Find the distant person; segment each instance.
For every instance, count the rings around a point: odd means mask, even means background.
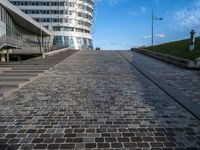
[[[100,51],[100,47],[96,47],[95,49],[96,51]]]

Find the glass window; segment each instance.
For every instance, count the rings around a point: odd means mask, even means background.
[[[71,27],[64,27],[64,31],[73,31],[75,30]]]
[[[53,31],[61,31],[61,27],[57,26],[53,26]]]

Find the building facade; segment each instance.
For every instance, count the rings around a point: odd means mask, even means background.
[[[94,0],[9,0],[10,2],[18,7],[24,12],[29,15],[35,20],[40,23],[49,30],[53,31],[54,35],[54,44],[57,45],[64,45],[77,49],[93,49],[93,46],[91,34],[91,28],[93,20],[93,18]]]
[[[28,54],[32,53],[38,54],[43,52],[45,47],[48,48],[52,45],[53,41],[53,34],[48,30],[42,26],[37,22],[18,8],[10,3],[9,1],[5,0],[2,1],[0,1],[0,48],[1,62],[4,57],[5,51],[11,50],[13,51],[9,53],[19,53]]]

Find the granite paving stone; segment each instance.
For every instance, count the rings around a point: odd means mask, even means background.
[[[200,121],[196,118],[188,111],[176,102],[143,75],[120,55],[118,51],[80,51],[67,58],[53,68],[47,73],[8,97],[0,101],[0,149],[83,149],[85,150],[90,149],[101,150],[105,149],[122,150],[126,150],[130,149],[137,150],[187,150],[200,149]],[[123,54],[132,55],[130,51],[119,52]]]

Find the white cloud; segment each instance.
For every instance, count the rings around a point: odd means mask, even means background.
[[[109,4],[113,6],[118,4],[124,1],[125,0],[109,0],[109,2],[108,0]]]
[[[129,12],[130,15],[135,16],[140,14],[145,13],[148,11],[148,8],[144,6],[140,7],[137,11],[133,11]]]
[[[96,2],[103,2],[107,3],[111,6],[114,6],[119,4],[123,2],[126,2],[128,0],[96,0]]]
[[[152,36],[150,35],[146,35],[141,38],[148,39],[152,38]]]
[[[166,35],[164,34],[156,34],[155,37],[160,38],[166,38]]]
[[[146,47],[146,45],[144,44],[135,44],[133,47],[137,48],[142,47]]]
[[[170,20],[171,24],[172,27],[177,30],[189,29],[193,28],[196,29],[200,27],[200,0],[196,0],[195,2],[183,8],[180,8],[174,11],[172,12],[174,13],[170,13],[168,20]]]
[[[143,6],[139,9],[142,9],[140,10],[143,14],[144,13],[147,11],[147,8]]]
[[[166,35],[164,34],[157,34],[153,36],[156,38],[162,38],[160,39],[165,38],[166,38]],[[144,39],[148,39],[152,38],[152,35],[148,35],[141,37]]]

